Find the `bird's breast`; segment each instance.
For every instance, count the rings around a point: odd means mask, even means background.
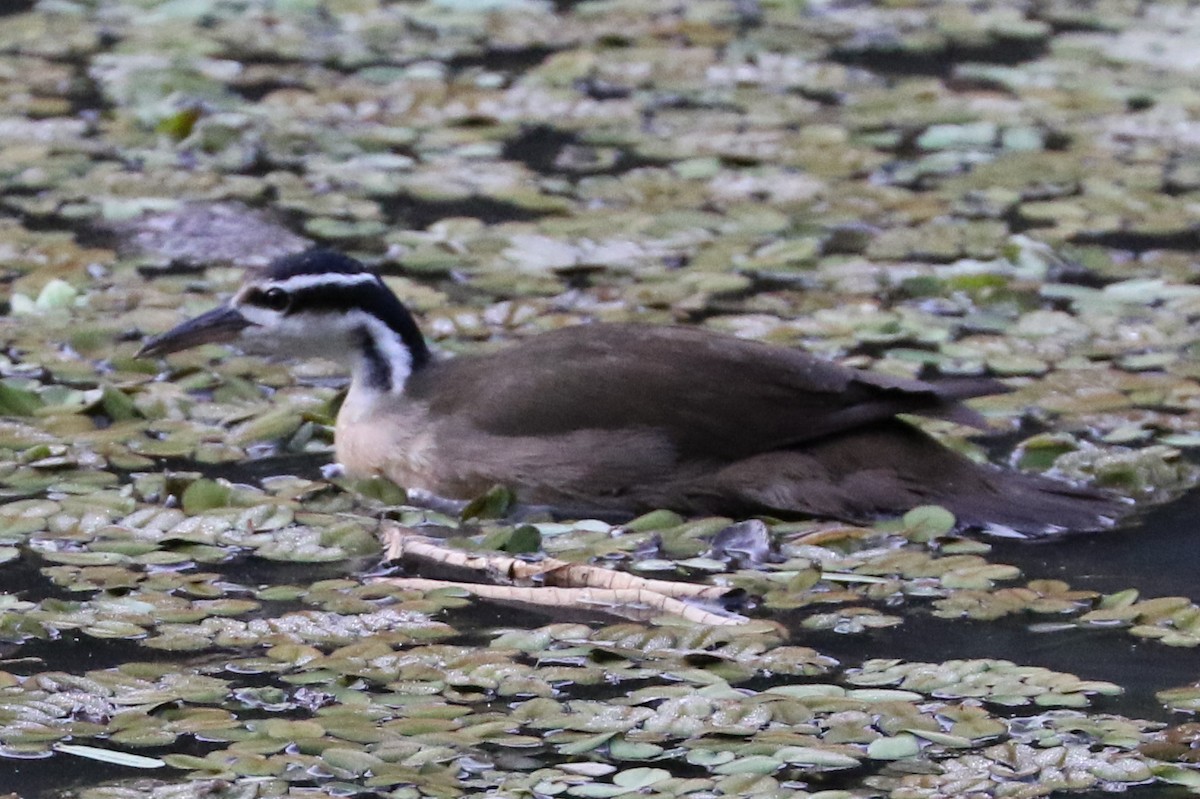
[[[408,489],[422,489],[444,497],[473,497],[493,485],[489,478],[479,475],[473,458],[463,458],[455,441],[464,437],[455,433],[456,425],[434,418],[425,403],[397,398],[357,398],[352,390],[338,415],[335,431],[336,458],[349,475],[357,477],[383,476]]]
[[[522,502],[583,507],[621,506],[633,494],[655,490],[653,486],[679,477],[680,466],[670,440],[659,431],[642,426],[615,429],[589,428],[547,431],[537,430],[539,419],[529,421],[535,432],[498,434],[477,424],[470,408],[451,413],[422,399],[357,391],[354,384],[338,416],[335,441],[338,460],[351,476],[384,476],[407,489],[422,489],[444,498],[471,499],[499,483],[514,490]]]

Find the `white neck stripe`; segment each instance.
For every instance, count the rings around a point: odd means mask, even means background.
[[[397,394],[403,393],[406,381],[412,372],[412,354],[397,332],[373,315],[356,308],[345,315],[354,324],[360,324],[368,331],[378,354],[383,360],[389,376],[390,393]]]

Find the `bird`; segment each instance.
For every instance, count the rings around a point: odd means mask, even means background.
[[[1002,382],[986,377],[926,381],[859,370],[795,349],[684,326],[600,323],[569,326],[538,334],[490,353],[436,358],[412,314],[377,274],[355,259],[330,249],[315,249],[278,258],[264,268],[250,270],[228,302],[145,341],[138,356],[159,357],[206,343],[222,342],[283,357],[328,357],[349,365],[350,383],[334,427],[335,458],[350,477],[383,476],[412,491],[452,500],[471,499],[499,484],[513,491],[519,503],[557,509],[561,515],[624,518],[662,508],[685,514],[835,519],[862,524],[899,516],[918,505],[940,505],[954,515],[958,527],[1026,538],[1107,528],[1128,511],[1127,501],[1097,488],[977,462],[943,445],[898,415],[913,414],[982,427],[987,422],[961,401],[1007,389]]]

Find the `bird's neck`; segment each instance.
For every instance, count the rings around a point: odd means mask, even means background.
[[[356,353],[352,369],[352,389],[356,387],[362,395],[398,395],[403,393],[406,382],[413,373],[426,367],[431,360],[431,354],[414,319],[407,309],[389,292],[385,297],[377,297],[373,307],[356,309],[347,314]]]

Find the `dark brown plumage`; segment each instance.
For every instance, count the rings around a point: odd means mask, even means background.
[[[412,403],[427,406],[429,417],[456,420],[466,437],[472,429],[505,439],[515,447],[531,447],[549,475],[523,492],[530,501],[612,511],[669,507],[689,513],[812,515],[864,522],[895,515],[920,504],[943,504],[967,527],[1007,527],[1026,534],[1102,528],[1122,512],[1121,502],[1094,489],[975,463],[894,416],[901,413],[934,416],[977,425],[983,420],[960,399],[1006,390],[994,380],[972,379],[929,383],[852,370],[800,352],[691,329],[595,324],[540,335],[491,355],[444,360],[412,375],[406,394]],[[623,444],[615,449],[598,443],[616,434]],[[553,474],[573,474],[570,480],[555,481]],[[558,440],[561,449],[543,445]]]
[[[542,334],[494,353],[443,360],[431,359],[411,317],[382,282],[342,255],[316,252],[281,260],[264,273],[252,276],[228,305],[146,343],[146,353],[161,354],[212,339],[258,342],[281,353],[353,358],[353,381],[336,430],[337,459],[355,474],[385,474],[401,484],[451,498],[469,498],[498,483],[512,487],[523,502],[566,508],[571,513],[631,514],[656,508],[672,508],[683,512],[828,517],[863,522],[902,513],[919,504],[939,504],[952,511],[962,526],[1004,528],[1032,537],[1061,530],[1088,531],[1107,526],[1126,509],[1120,500],[1093,489],[974,463],[897,418],[896,414],[920,414],[980,425],[982,419],[959,400],[1004,389],[987,378],[930,383],[853,370],[792,350],[691,329],[626,325],[588,325]]]

